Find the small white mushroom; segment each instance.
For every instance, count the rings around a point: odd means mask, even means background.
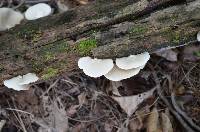
[[[99,77],[108,73],[113,67],[114,66],[113,61],[112,59],[93,59],[90,57],[83,57],[79,59],[78,64],[79,68],[84,70],[82,71],[87,75],[91,77]]]
[[[6,87],[11,88],[18,91],[23,90],[28,90],[29,88],[29,84],[35,82],[39,79],[34,73],[29,73],[27,74],[22,76],[20,75],[16,77],[12,78],[8,80],[6,80],[3,82]]]
[[[27,90],[28,89],[28,85],[20,85],[19,83],[21,82],[22,78],[22,76],[19,76],[12,78],[8,80],[6,80],[4,81],[4,85],[9,88],[11,88],[18,91],[23,90]]]
[[[23,14],[21,14],[21,13],[14,10],[10,8],[0,8],[0,31],[3,31],[11,28],[18,24],[20,24],[20,23],[24,18]]]
[[[19,83],[20,85],[29,84],[33,82],[36,82],[39,78],[35,75],[37,74],[31,73],[27,73],[29,74],[23,75],[23,78],[21,82]]]
[[[127,57],[117,58],[116,61],[116,65],[120,68],[126,70],[141,67],[139,66],[144,66],[150,58],[150,56],[148,52],[144,52],[144,53],[136,55],[131,55]]]
[[[197,39],[199,43],[200,41],[200,30],[197,34]]]
[[[139,73],[140,69],[141,69],[145,66],[142,66],[140,67],[127,70],[121,69],[115,65],[111,71],[104,75],[106,78],[112,81],[118,81],[129,78]]]
[[[36,20],[36,19],[44,17],[50,15],[52,11],[51,7],[47,4],[43,3],[39,3],[39,4],[34,5],[28,8],[25,13],[25,18],[28,20]]]

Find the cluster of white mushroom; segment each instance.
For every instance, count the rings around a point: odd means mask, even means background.
[[[79,59],[78,64],[79,68],[82,69],[85,74],[91,77],[97,77],[104,76],[108,79],[114,81],[118,81],[129,78],[139,73],[140,70],[144,68],[145,65],[150,58],[150,56],[148,52],[144,52],[144,53],[136,55],[131,55],[127,57],[119,58],[118,57],[115,61],[115,65],[112,59],[95,59],[97,58],[92,59],[91,57],[83,57]]]
[[[18,24],[20,24],[20,23],[24,18],[24,17],[28,20],[36,20],[36,19],[50,15],[52,12],[52,11],[51,7],[47,4],[43,3],[39,3],[39,4],[34,5],[28,8],[24,14],[24,15],[22,13],[14,10],[15,9],[9,8],[0,8],[0,31],[3,31],[11,28]]]
[[[32,73],[28,73],[28,74],[22,76],[20,75],[16,77],[12,78],[8,80],[6,80],[3,82],[6,87],[11,88],[18,91],[23,90],[28,90],[30,86],[29,84],[35,82],[39,79],[36,75],[37,74]]]

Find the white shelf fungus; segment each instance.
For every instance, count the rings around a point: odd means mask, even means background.
[[[144,66],[140,67],[127,70],[121,69],[116,66],[114,66],[114,67],[111,71],[104,75],[106,78],[112,81],[118,81],[129,78],[139,73],[140,69],[144,68],[142,67]]]
[[[200,41],[200,30],[197,34],[197,39],[199,43]]]
[[[116,65],[120,68],[126,70],[134,68],[137,68],[141,66],[144,66],[150,58],[150,56],[148,52],[144,52],[144,53],[136,55],[131,55],[127,57],[117,58],[116,61]]]
[[[99,77],[108,73],[113,67],[114,66],[113,61],[112,59],[93,59],[90,57],[83,57],[79,59],[78,64],[79,68],[84,70],[82,71],[87,75],[91,77]]]
[[[35,82],[39,79],[36,75],[37,74],[32,73],[28,73],[28,74],[22,76],[20,75],[16,77],[12,78],[8,80],[6,80],[4,81],[4,85],[9,88],[11,88],[18,91],[23,90],[28,90],[29,88],[29,84]]]
[[[10,8],[0,8],[0,31],[3,31],[11,28],[18,24],[20,24],[20,23],[24,18],[23,14],[21,14],[21,13],[14,10]]]
[[[79,59],[78,64],[79,68],[82,69],[85,74],[91,77],[99,77],[103,75],[108,79],[114,81],[121,81],[121,80],[129,78],[139,73],[139,71],[145,67],[145,65],[150,58],[150,56],[148,52],[144,52],[144,53],[136,55],[130,55],[129,57],[117,58],[116,61],[116,65],[114,65],[112,59],[93,59],[90,57],[83,57]]]
[[[39,4],[34,5],[28,8],[25,13],[25,18],[28,20],[35,20],[46,16],[50,15],[52,11],[51,7],[47,4],[43,3],[39,3]]]

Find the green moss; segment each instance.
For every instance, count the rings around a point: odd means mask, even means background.
[[[31,37],[30,35],[31,42],[33,42],[33,43],[38,41],[38,39],[39,41],[42,36],[42,32],[40,31],[38,31],[33,34],[32,35]]]
[[[55,55],[50,52],[46,52],[44,56],[45,61],[47,61],[51,60],[55,58]]]
[[[160,23],[167,23],[176,22],[178,19],[178,14],[172,14],[170,15],[163,15],[157,18],[157,21]]]
[[[200,51],[197,51],[193,52],[194,55],[198,57],[200,57]]]
[[[172,36],[171,41],[174,43],[180,43],[180,41],[181,37],[179,32],[174,32]]]
[[[31,65],[34,72],[38,72],[42,70],[44,66],[45,65],[41,62],[35,61],[31,61]]]
[[[21,38],[29,40],[32,42],[36,42],[42,37],[42,33],[39,29],[35,29],[23,28],[25,29],[20,29],[22,30],[18,32],[17,35]]]
[[[47,68],[44,72],[42,76],[41,77],[41,78],[46,80],[52,77],[56,76],[56,74],[57,74],[59,70],[54,68]]]
[[[185,35],[180,33],[182,31],[176,31],[170,28],[165,28],[167,29],[164,29],[162,33],[160,34],[172,43],[180,43],[180,41],[186,39],[182,37]]]
[[[56,55],[61,53],[68,52],[70,48],[67,42],[65,41],[67,40],[60,40],[62,41],[58,41],[54,43],[46,45],[39,49],[37,53],[38,55],[43,56],[44,61],[48,61],[54,59]]]
[[[91,50],[92,50],[92,49],[97,47],[97,41],[94,39],[86,39],[88,40],[83,40],[79,42],[78,47],[78,52],[82,55],[89,55]]]
[[[149,30],[148,29],[148,28],[144,26],[138,25],[139,26],[135,26],[130,29],[129,32],[131,35],[142,35]]]

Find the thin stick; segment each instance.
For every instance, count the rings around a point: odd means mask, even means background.
[[[153,72],[153,75],[155,79],[157,92],[160,97],[163,101],[168,107],[168,108],[170,111],[176,118],[185,129],[187,132],[195,132],[191,127],[187,125],[187,124],[177,112],[173,109],[171,105],[166,98],[162,95],[161,90],[160,82],[159,81],[157,76],[155,72]]]
[[[4,108],[7,110],[19,112],[27,114],[32,116],[33,118],[34,116],[34,115],[28,112],[22,110],[10,108]]]
[[[46,94],[56,85],[59,80],[58,78],[53,84],[49,86],[49,87],[41,96],[41,98]]]
[[[200,131],[200,127],[193,122],[191,118],[187,116],[187,114],[183,111],[181,109],[176,102],[175,97],[175,95],[173,91],[171,94],[171,100],[173,105],[175,109],[185,120],[186,121],[195,129],[199,131]]]

